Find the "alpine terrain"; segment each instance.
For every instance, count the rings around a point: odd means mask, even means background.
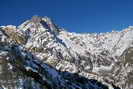
[[[75,33],[69,32],[55,24],[51,19],[47,17],[43,17],[33,16],[31,19],[26,21],[19,26],[8,25],[6,26],[0,26],[0,89],[133,89],[133,27],[129,27],[121,31],[115,31],[104,33],[98,33],[100,34],[94,33]]]

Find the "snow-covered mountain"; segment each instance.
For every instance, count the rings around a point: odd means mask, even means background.
[[[133,50],[133,27],[129,27],[121,31],[115,31],[104,33],[88,33],[82,34],[69,32],[58,26],[48,17],[41,17],[35,16],[30,20],[26,21],[18,27],[12,25],[4,26],[0,26],[0,85],[1,89],[133,89],[133,54],[132,56]]]

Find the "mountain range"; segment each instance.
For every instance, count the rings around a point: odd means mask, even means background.
[[[133,31],[133,27],[131,26],[121,31],[115,31],[103,33],[79,33],[69,32],[55,24],[50,18],[46,17],[33,16],[30,20],[25,21],[25,22],[18,26],[9,25],[5,26],[0,26],[0,89],[133,89]]]

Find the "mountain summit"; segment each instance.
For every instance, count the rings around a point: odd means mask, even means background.
[[[0,85],[1,89],[132,89],[133,87],[133,57],[132,52],[133,54],[133,29],[131,26],[121,31],[115,31],[104,33],[88,33],[84,34],[78,33],[72,33],[67,31],[62,28],[58,27],[51,19],[47,17],[42,17],[34,16],[29,20],[25,21],[24,23],[17,27],[12,25],[4,26],[0,26]]]

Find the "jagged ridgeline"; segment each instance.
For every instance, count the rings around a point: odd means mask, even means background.
[[[121,31],[115,31],[104,33],[97,34],[95,33],[87,33],[85,34],[68,32],[62,28],[56,25],[50,18],[46,17],[33,16],[31,19],[26,21],[17,27],[12,25],[2,26],[0,28],[0,89],[133,89],[133,59],[132,55],[133,43],[133,28],[129,27]]]

